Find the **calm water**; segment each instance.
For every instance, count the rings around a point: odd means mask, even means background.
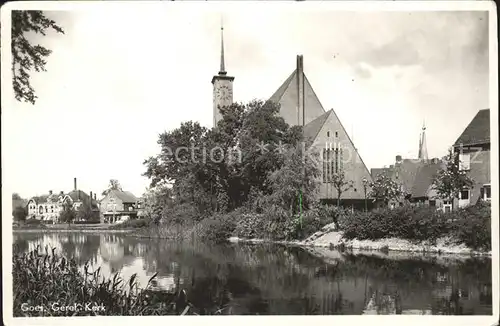
[[[189,299],[196,307],[209,311],[224,306],[226,313],[239,314],[290,315],[297,314],[459,314],[492,315],[491,259],[471,259],[450,263],[443,263],[439,260],[404,259],[387,259],[370,256],[335,253],[334,258],[324,260],[302,249],[273,245],[235,245],[211,246],[203,244],[179,244],[166,241],[134,238],[113,234],[88,234],[60,233],[48,234],[26,233],[14,235],[14,242],[18,251],[27,251],[38,245],[56,247],[58,251],[82,264],[89,260],[108,275],[118,272],[127,279],[136,272],[140,283],[144,286],[154,273],[158,271],[158,278],[153,284],[155,289],[171,290],[182,288],[186,290]]]

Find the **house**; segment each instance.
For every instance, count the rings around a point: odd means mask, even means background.
[[[320,180],[319,199],[324,202],[335,201],[337,197],[337,191],[333,185],[332,174],[343,172],[347,180],[352,181],[353,185],[350,189],[342,193],[342,204],[352,206],[364,207],[363,179],[371,180],[371,176],[361,157],[334,110],[325,110],[317,96],[304,72],[303,56],[299,54],[296,58],[296,68],[268,100],[280,105],[280,115],[290,126],[302,126],[305,140],[312,144],[310,148],[321,156],[320,167],[321,173]],[[225,70],[223,39],[221,49],[221,62],[219,74],[212,77],[213,91],[213,106],[214,128],[221,117],[219,108],[231,105],[234,82],[234,77],[228,76]]]
[[[31,197],[27,203],[28,211],[28,218],[33,218],[54,223],[59,222],[60,213],[61,213],[65,205],[70,204],[76,211],[85,203],[91,203],[92,210],[98,215],[98,203],[96,199],[96,195],[90,192],[90,196],[83,191],[77,188],[77,179],[74,177],[74,189],[68,193],[61,191],[57,194],[51,190],[45,195]]]
[[[380,174],[387,176],[400,185],[402,191],[405,195],[405,199],[409,202],[418,206],[425,205],[442,208],[444,203],[440,200],[436,198],[436,193],[433,187],[433,181],[436,174],[442,167],[442,162],[435,158],[429,160],[428,157],[426,142],[425,126],[424,124],[419,140],[418,158],[403,159],[401,155],[397,155],[395,159],[395,164],[387,168],[379,168],[371,170],[372,178],[376,178]]]
[[[467,172],[468,176],[474,181],[473,187],[469,189],[463,189],[457,201],[459,207],[463,207],[471,204],[475,204],[479,200],[491,201],[491,166],[490,157],[491,153],[490,124],[490,109],[481,109],[475,116],[455,142],[453,146],[453,152],[458,153],[460,169]]]
[[[111,189],[100,202],[100,207],[101,213],[103,217],[103,222],[113,223],[125,217],[132,219],[138,218],[138,213],[141,209],[139,199],[134,195],[131,192],[114,189]]]

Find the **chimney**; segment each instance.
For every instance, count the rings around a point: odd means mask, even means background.
[[[93,195],[92,191],[90,191],[90,201],[92,204]]]
[[[305,90],[304,83],[303,60],[303,55],[297,55],[296,71],[297,75],[297,119],[298,125],[305,126],[305,98],[304,94]]]
[[[402,159],[402,156],[401,155],[397,155],[396,158],[396,163],[401,163]]]
[[[96,198],[96,193],[94,193],[94,200],[98,200]]]
[[[53,191],[51,190],[49,190],[49,195],[52,195],[53,193]]]
[[[74,191],[78,190],[77,189],[77,178],[74,178]]]
[[[62,191],[60,191],[60,195],[63,196],[64,192]]]

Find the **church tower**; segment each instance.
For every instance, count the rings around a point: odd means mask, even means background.
[[[216,127],[219,120],[221,120],[222,116],[220,112],[220,107],[230,106],[233,102],[233,85],[234,77],[228,76],[225,70],[224,51],[223,26],[221,26],[221,47],[220,70],[218,75],[213,76],[212,80],[213,88],[213,126]]]
[[[419,142],[419,146],[418,159],[427,162],[428,158],[425,130],[426,130],[425,123],[426,122],[424,122],[421,135]]]

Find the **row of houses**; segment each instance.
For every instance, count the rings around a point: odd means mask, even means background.
[[[433,185],[434,177],[443,166],[442,160],[436,159],[428,159],[426,146],[425,125],[422,131],[419,144],[419,157],[415,159],[403,159],[400,155],[396,156],[395,164],[385,168],[371,169],[371,174],[373,179],[382,174],[390,178],[401,185],[401,189],[407,194],[407,199],[416,204],[432,206],[448,212],[453,207],[464,207],[471,204],[475,204],[480,200],[491,201],[491,169],[490,152],[491,148],[490,129],[490,109],[483,109],[478,112],[452,146],[453,152],[458,153],[460,170],[465,171],[474,182],[472,187],[463,189],[454,203],[439,199]]]
[[[73,190],[66,193],[62,191],[55,193],[50,189],[48,194],[32,197],[27,201],[19,198],[13,199],[13,209],[17,207],[26,207],[27,217],[55,223],[59,222],[61,213],[66,205],[70,205],[73,209],[78,210],[84,205],[88,205],[92,213],[92,219],[97,220],[103,223],[113,223],[121,219],[125,218],[135,219],[142,215],[143,204],[142,200],[130,192],[117,189],[112,189],[106,192],[105,196],[98,200],[97,194],[90,191],[89,194],[77,187],[77,178],[74,178]]]

